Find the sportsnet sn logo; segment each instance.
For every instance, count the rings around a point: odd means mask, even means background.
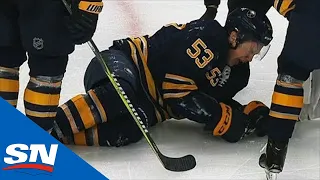
[[[13,145],[9,145],[6,149],[6,155],[3,160],[8,166],[3,168],[3,170],[26,170],[26,169],[30,170],[43,171],[51,173],[53,172],[58,148],[58,144],[51,144],[49,152],[47,150],[45,145],[43,144],[30,144],[30,146],[29,146],[25,144],[11,144]]]

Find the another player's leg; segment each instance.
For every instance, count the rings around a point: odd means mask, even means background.
[[[20,67],[26,59],[25,51],[21,48],[13,47],[0,47],[0,54],[3,59],[0,60],[0,97],[1,97],[13,106],[16,107],[17,105],[18,98],[19,92],[19,71]]]
[[[30,79],[24,92],[24,100],[25,114],[38,125],[42,128],[47,131],[52,128],[54,119],[56,115],[57,108],[59,104],[60,96],[62,81],[64,74],[68,58],[67,56],[50,57],[41,55],[29,54]]]
[[[6,2],[1,2],[0,7],[0,24],[1,22],[0,31],[0,91],[0,96],[9,103],[15,107],[16,107],[18,99],[19,87],[19,69],[22,64],[26,61],[26,54],[21,45],[19,32],[18,17],[18,11],[15,5],[10,1],[4,1]]]
[[[266,151],[260,158],[260,165],[268,171],[274,173],[279,173],[283,170],[289,141],[293,133],[295,125],[297,121],[303,105],[303,97],[304,93],[302,85],[305,80],[309,77],[311,71],[312,71],[316,68],[320,68],[320,61],[317,60],[319,49],[315,40],[320,38],[319,34],[320,24],[313,14],[317,14],[316,4],[320,5],[320,1],[312,0],[312,2],[297,1],[295,10],[292,12],[288,28],[284,47],[278,59],[278,75],[272,98],[272,103],[270,113],[270,117],[268,121],[268,143]],[[301,27],[305,27],[306,31],[301,32]],[[304,48],[301,48],[302,44]]]
[[[20,23],[20,33],[24,48],[27,50],[29,59],[28,58],[28,63],[30,70],[29,74],[30,78],[26,88],[24,91],[24,102],[25,112],[28,117],[43,129],[50,132],[52,128],[60,98],[61,86],[68,60],[68,54],[72,53],[74,49],[74,46],[69,36],[68,31],[64,23],[64,18],[67,14],[63,5],[60,1],[54,1],[44,0],[42,1],[19,1]],[[43,11],[32,11],[35,9],[43,9]],[[31,10],[33,13],[29,14]]]

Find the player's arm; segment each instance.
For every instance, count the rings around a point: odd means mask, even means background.
[[[198,91],[193,91],[188,94],[182,97],[167,97],[166,101],[171,109],[173,114],[182,118],[186,118],[193,121],[204,124],[207,131],[211,131],[214,136],[220,136],[230,142],[235,142],[241,139],[242,136],[245,129],[244,123],[236,123],[241,122],[236,119],[244,115],[236,110],[234,112],[231,107],[223,103],[220,103],[213,98],[205,94]]]
[[[180,97],[174,96],[166,97],[166,101],[170,107],[172,111],[172,113],[181,118],[187,118],[191,120],[205,125],[205,130],[210,131],[215,136],[220,136],[224,139],[229,142],[237,142],[247,134],[253,132],[256,127],[263,127],[263,119],[268,115],[269,109],[263,104],[259,102],[254,102],[247,105],[242,108],[234,107],[218,101],[210,96],[199,91],[191,91],[183,95],[179,93]]]
[[[222,102],[205,93],[201,92],[195,82],[195,81],[186,76],[169,73],[167,73],[162,85],[163,99],[169,107],[174,117],[185,118],[205,125],[205,130],[211,131],[214,136],[220,136],[228,142],[236,142],[247,134],[252,132],[257,126],[264,127],[261,123],[263,122],[261,116],[264,117],[268,115],[269,109],[261,103],[251,104],[248,108],[233,100]],[[258,108],[263,110],[254,111]]]
[[[279,1],[275,0],[273,6],[279,13],[288,19],[289,19],[290,16],[293,9],[295,9],[296,4],[295,0],[289,0]]]

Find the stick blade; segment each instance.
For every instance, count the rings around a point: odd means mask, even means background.
[[[193,169],[196,165],[196,160],[193,155],[188,155],[178,158],[173,158],[167,157],[161,154],[160,157],[165,168],[168,170],[177,172],[186,171]]]

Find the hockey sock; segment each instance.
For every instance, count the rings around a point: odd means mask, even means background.
[[[56,121],[59,127],[64,135],[69,137],[81,132],[95,126],[96,125],[107,121],[107,117],[104,109],[94,90],[89,90],[87,94],[81,94],[74,97],[63,104],[58,108],[57,113]]]
[[[292,134],[295,124],[298,119],[301,109],[303,105],[303,86],[302,88],[303,81],[298,80],[288,75],[279,75],[275,86],[272,98],[272,102],[269,115],[271,117],[268,123],[269,124],[269,128],[268,134],[271,138],[281,140],[286,140],[290,138]]]
[[[80,131],[80,132],[73,135],[73,140],[72,144],[86,146],[99,146],[99,138],[97,125],[86,130]]]
[[[17,105],[18,96],[19,90],[19,68],[10,68],[0,67],[0,97],[1,97],[13,106],[16,107]]]
[[[61,83],[63,76],[50,77],[44,76],[38,76],[36,77],[31,77],[25,90],[24,95],[24,101],[25,111],[26,115],[38,125],[45,130],[48,131],[53,128],[53,122],[56,115],[57,105],[58,107],[60,97],[61,87]]]

